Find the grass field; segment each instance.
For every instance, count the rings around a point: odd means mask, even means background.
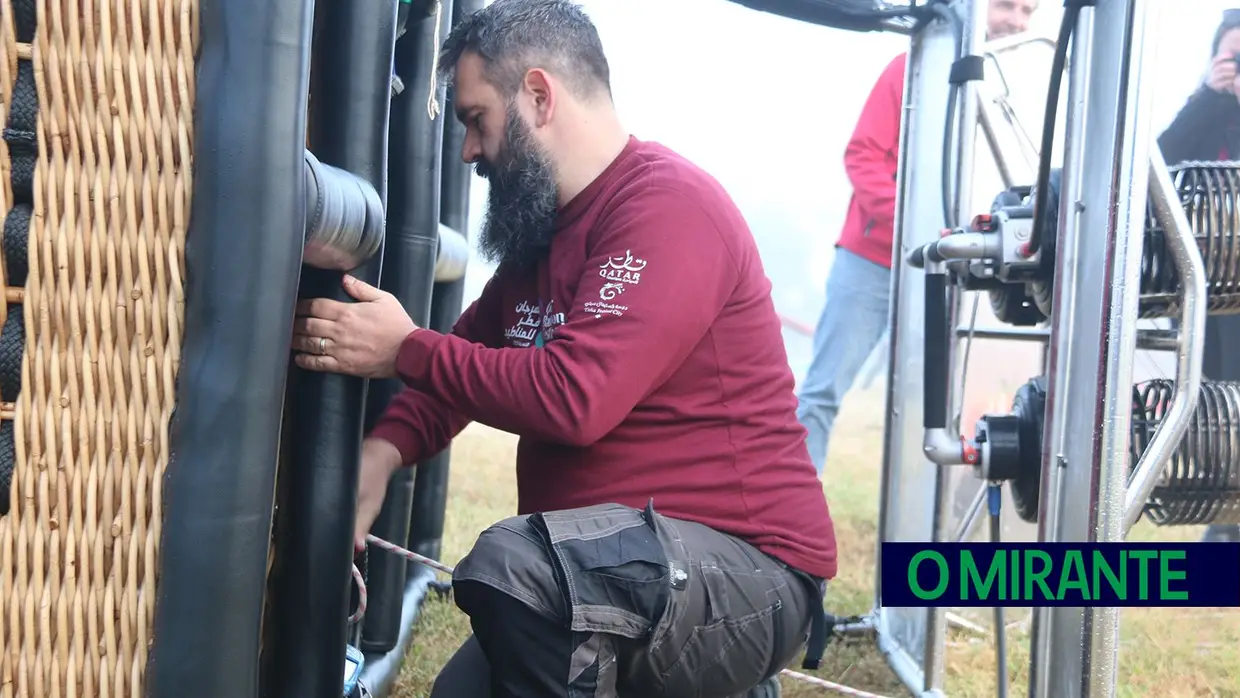
[[[1240,609],[1133,609],[1122,612],[1120,696],[1160,698],[1240,697]],[[836,614],[857,614],[869,611],[872,601],[883,404],[877,390],[850,396],[836,425],[826,483],[840,547],[840,575],[831,585],[828,605]],[[474,424],[455,441],[444,547],[445,562],[453,563],[467,552],[480,530],[515,511],[514,438]],[[467,619],[447,600],[431,600],[425,605],[413,647],[394,695],[400,698],[425,698],[437,672],[469,632]],[[948,641],[946,686],[949,697],[982,697],[996,696],[994,646],[990,640],[967,631],[952,629]],[[882,657],[868,640],[834,641],[818,675],[829,680],[892,697],[909,695],[887,669]],[[1007,619],[1011,695],[1026,694],[1028,651],[1028,624],[1017,617]],[[1201,535],[1201,528],[1157,529],[1142,523],[1133,537],[1192,540]],[[783,695],[790,698],[833,695],[821,689],[783,679]]]

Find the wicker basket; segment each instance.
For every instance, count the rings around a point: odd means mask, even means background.
[[[7,212],[3,249],[6,292],[0,300],[0,353],[21,351],[19,376],[0,376],[0,386],[12,386],[0,398],[12,438],[0,438],[0,464],[13,463],[8,511],[0,527],[0,697],[141,696],[154,609],[161,516],[161,487],[181,344],[183,312],[183,254],[191,191],[196,0],[0,0],[0,116],[7,128],[0,149],[0,210]],[[37,94],[37,128],[23,132],[34,120],[31,86]],[[33,148],[33,178],[24,170]]]

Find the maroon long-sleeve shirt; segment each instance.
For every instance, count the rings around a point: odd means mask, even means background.
[[[407,389],[395,399],[372,434],[395,444],[407,464],[434,455],[472,420],[520,435],[517,463],[519,512],[549,511],[612,502],[642,508],[653,496],[655,508],[668,516],[695,521],[739,537],[797,569],[828,579],[837,572],[834,532],[824,494],[808,454],[804,430],[795,419],[794,385],[766,275],[752,234],[737,207],[713,178],[664,146],[633,138],[614,162],[558,214],[558,228],[548,260],[528,272],[501,267],[449,335],[419,329],[404,342],[396,365]]]

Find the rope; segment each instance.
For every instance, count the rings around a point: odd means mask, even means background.
[[[348,624],[354,624],[361,620],[365,613],[367,605],[367,591],[365,581],[359,568],[355,563],[352,567],[352,576],[358,587],[358,606],[356,611],[348,619]]]
[[[863,691],[808,675],[785,669],[780,674],[789,678],[826,689],[844,695],[853,696],[859,698],[886,698],[885,696]]]
[[[431,568],[449,575],[453,575],[453,568],[430,558],[418,554],[372,535],[368,534],[365,540],[370,544],[410,561],[425,565]],[[355,563],[352,567],[352,577],[358,588],[358,605],[356,610],[348,619],[349,624],[357,623],[364,617],[367,605],[367,590],[364,577]]]
[[[389,542],[368,534],[366,540],[368,543],[404,558],[410,561],[422,564],[449,575],[454,574],[454,569],[450,566],[444,564],[432,559],[413,552]]]
[[[430,119],[434,121],[440,113],[440,107],[437,97],[438,85],[437,81],[439,66],[439,50],[441,38],[441,26],[442,2],[438,0],[436,2],[434,18],[435,26],[432,45],[433,53],[431,65],[430,84],[427,106],[427,112]]]

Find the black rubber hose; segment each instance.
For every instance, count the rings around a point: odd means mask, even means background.
[[[193,195],[185,260],[187,269],[185,327],[175,415],[170,430],[171,458],[164,481],[164,517],[148,691],[153,698],[254,698],[259,695],[259,655],[281,419],[295,299],[304,239],[304,147],[312,15],[310,1],[255,4],[250,0],[201,0],[199,7],[199,47],[194,124],[195,148]]]
[[[1041,249],[1043,231],[1054,231],[1057,222],[1050,220],[1050,207],[1049,190],[1058,106],[1071,38],[1079,17],[1081,4],[1068,0],[1065,5],[1052,62],[1049,87],[1043,122],[1035,196],[1034,223],[1028,243],[1030,256]]]
[[[468,239],[473,166],[462,159],[463,148],[466,134],[465,125],[453,116],[452,95],[448,94],[444,111],[446,115],[442,151],[442,176],[440,221],[445,225],[459,232]],[[452,26],[485,7],[485,0],[455,0],[452,6]],[[458,284],[463,289],[463,281],[449,283],[444,285]]]
[[[951,345],[950,317],[948,311],[946,274],[927,272],[925,278],[924,376],[923,389],[923,425],[925,429],[942,429],[948,426],[949,361]]]
[[[417,20],[411,15],[407,33],[396,44],[395,68],[408,87],[392,100],[392,130],[389,147],[392,191],[382,287],[397,297],[418,327],[429,327],[438,239],[440,184],[440,151],[446,111],[432,121],[427,106],[431,80],[431,69],[436,52],[434,15]],[[385,653],[395,647],[399,637],[406,578],[406,561],[382,551],[372,551],[367,613],[363,627],[361,649],[368,654]],[[413,469],[403,467],[393,476],[381,511],[372,528],[372,533],[382,539],[399,543],[408,540],[411,513],[415,498]],[[368,429],[381,415],[392,398],[405,388],[399,379],[372,382],[367,404]],[[447,22],[450,9],[445,1],[441,17]]]
[[[340,698],[342,687],[342,654],[346,642],[352,580],[353,538],[366,383],[360,378],[291,369],[292,381],[287,409],[293,423],[288,466],[280,475],[287,495],[281,506],[275,571],[271,595],[273,605],[271,692],[277,698]],[[391,66],[397,11],[396,0],[320,0],[316,5],[314,50],[311,77],[310,146],[322,161],[369,181],[382,198],[386,194],[387,144]],[[342,273],[305,267],[299,297],[353,301],[341,288]],[[379,283],[380,254],[352,273],[367,283]]]
[[[730,0],[736,3],[749,8],[817,25],[859,32],[881,31],[886,27],[885,22],[892,19],[907,18],[922,20],[925,16],[924,6],[911,5],[906,7],[880,8],[874,0]]]
[[[955,141],[955,124],[959,96],[962,91],[962,86],[953,82],[948,85],[948,98],[945,117],[940,169],[941,187],[941,205],[945,228],[953,228],[957,226],[953,195],[955,184],[952,180],[953,148]],[[956,11],[945,5],[937,4],[928,7],[952,28],[955,45],[955,61],[963,60],[963,23]]]
[[[449,479],[449,453],[441,452],[419,465],[415,476],[414,497],[407,548],[425,556],[438,560],[441,552]],[[444,136],[441,132],[432,152],[441,171],[444,166]],[[451,327],[444,328],[442,317],[447,309],[441,296],[438,310],[440,319],[435,319],[436,306],[432,302],[432,321],[439,324],[439,331],[450,331]],[[460,16],[455,10],[455,2],[449,0],[444,3],[444,16]],[[450,157],[453,169],[460,163],[460,150]],[[482,3],[475,2],[462,9],[480,10]]]

